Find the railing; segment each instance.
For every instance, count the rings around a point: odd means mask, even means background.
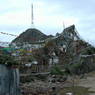
[[[20,72],[23,73],[27,74],[36,73],[43,73],[50,72],[52,68],[54,68],[56,66],[61,70],[65,69],[64,68],[64,65],[52,64],[54,65],[40,65],[34,64],[30,67],[21,66],[20,68]]]

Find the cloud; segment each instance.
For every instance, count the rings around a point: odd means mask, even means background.
[[[65,23],[65,27],[66,27],[72,24],[75,24],[77,29],[79,32],[79,33],[83,38],[93,40],[94,42],[95,38],[94,36],[95,34],[95,27],[94,29],[95,21],[95,0],[78,0],[80,1],[74,0],[31,0],[4,0],[0,1],[0,31],[10,32],[13,33],[20,33],[27,29],[27,28],[31,27],[31,6],[30,6],[33,1],[34,3],[34,13],[35,27],[37,28],[46,34],[51,34],[49,33],[55,34],[58,32],[62,32],[63,28],[63,22]],[[89,36],[90,34],[91,36],[91,37]]]

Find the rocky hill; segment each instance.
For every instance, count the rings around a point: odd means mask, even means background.
[[[12,42],[16,43],[17,42],[23,43],[22,42],[34,43],[40,40],[44,40],[50,36],[48,36],[46,35],[37,29],[30,29],[32,28],[28,29],[24,32],[20,34],[17,38],[12,41]]]

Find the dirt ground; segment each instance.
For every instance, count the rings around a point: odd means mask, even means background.
[[[95,72],[92,72],[88,74],[85,76],[85,78],[80,79],[78,83],[78,86],[81,86],[89,88],[89,91],[95,91]],[[95,93],[91,94],[89,95],[95,95]]]
[[[52,92],[51,88],[54,87],[58,88],[57,89],[56,91],[62,93],[60,94],[58,95],[64,95],[66,94],[62,94],[66,91],[67,93],[67,91],[71,91],[69,90],[72,88],[72,82],[71,78],[72,80],[71,76],[67,81],[63,82],[59,83],[61,82],[52,83],[41,81],[38,80],[33,82],[26,83],[22,85],[23,88],[21,89],[23,89],[25,94],[22,94],[23,95],[53,95],[51,94],[50,93],[52,93]],[[91,92],[95,92],[95,72],[90,72],[92,73],[87,74],[82,78],[81,79],[78,77],[77,76],[74,80],[75,83],[73,84],[79,89],[75,89],[79,91],[76,91],[78,94],[76,94],[77,95],[84,95],[83,93],[85,93],[88,91]],[[83,91],[81,90],[85,91],[82,89],[86,89],[84,88],[90,88],[88,90],[84,92],[81,94],[79,94],[80,93]],[[42,93],[40,94],[26,94],[27,93]],[[95,93],[91,93],[88,95],[95,95]],[[65,87],[71,87],[71,88],[67,89],[69,88],[63,88]],[[44,94],[44,93],[48,93],[50,94]],[[59,90],[62,89],[61,91]]]

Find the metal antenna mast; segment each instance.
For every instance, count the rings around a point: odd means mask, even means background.
[[[34,25],[34,19],[33,8],[33,4],[32,2],[31,9],[32,13],[31,14],[31,24],[33,28]]]
[[[65,30],[65,24],[63,20],[63,27]]]

